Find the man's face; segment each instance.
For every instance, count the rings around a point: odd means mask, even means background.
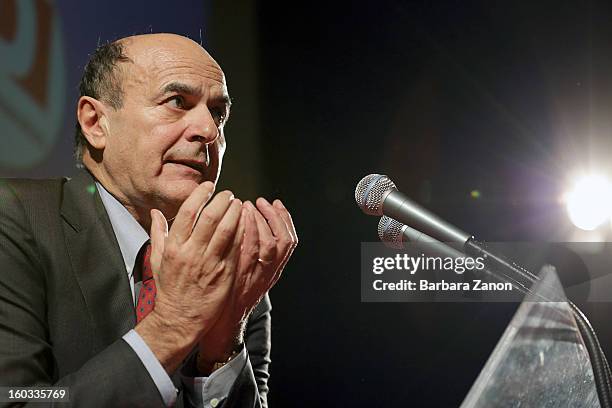
[[[103,154],[102,164],[116,195],[137,208],[160,208],[168,218],[174,216],[180,205],[199,183],[208,180],[216,183],[225,149],[223,126],[229,114],[229,99],[224,75],[217,63],[199,46],[186,38],[172,35],[150,35],[128,40],[125,51],[133,62],[122,63],[123,107],[116,111],[110,110],[108,114],[107,139]]]

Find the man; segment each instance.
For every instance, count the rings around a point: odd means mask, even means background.
[[[126,38],[98,48],[85,69],[77,109],[77,153],[86,169],[70,180],[6,181],[0,189],[0,386],[68,386],[72,405],[81,406],[266,406],[270,334],[270,305],[266,294],[278,278],[298,241],[289,212],[278,199],[272,204],[260,197],[255,204],[240,201],[227,191],[213,195],[225,148],[223,129],[229,115],[230,103],[223,71],[201,46],[186,38],[169,34],[151,34]],[[152,272],[153,280],[144,276]]]

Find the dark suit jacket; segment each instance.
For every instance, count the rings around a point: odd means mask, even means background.
[[[130,406],[159,407],[164,405],[158,390],[138,356],[121,337],[135,326],[136,318],[128,279],[120,251],[107,214],[89,173],[82,171],[73,179],[41,180],[0,180],[0,386],[17,386],[52,385],[69,387],[70,403],[75,406],[92,407]],[[266,402],[270,341],[270,304],[267,296],[254,311],[249,321],[246,335],[249,360],[237,379],[223,407],[265,407]],[[177,406],[183,406],[183,393],[179,392]],[[180,390],[182,386],[175,376],[173,380]]]

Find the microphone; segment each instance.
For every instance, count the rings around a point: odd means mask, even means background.
[[[358,206],[368,215],[385,215],[398,221],[438,241],[445,242],[455,242],[461,244],[465,253],[471,256],[484,258],[487,266],[495,270],[505,270],[504,275],[511,276],[513,281],[518,282],[523,286],[529,287],[538,279],[534,274],[511,261],[489,251],[485,245],[476,241],[472,235],[465,232],[440,218],[419,205],[397,190],[396,185],[386,175],[370,174],[358,182],[355,192],[355,198]],[[414,234],[405,228],[402,233],[408,232]]]
[[[386,215],[430,236],[442,242],[457,242],[463,244],[470,240],[471,235],[446,222],[419,205],[397,190],[396,186],[386,175],[370,174],[362,179],[357,185],[355,192],[355,200],[364,213],[377,216]]]
[[[428,244],[441,242],[422,232],[403,224],[388,216],[381,216],[378,226],[378,235],[381,241],[388,247],[399,249],[403,248],[404,243],[410,242],[413,243],[424,243]]]
[[[378,235],[381,241],[387,246],[396,249],[403,249],[405,243],[415,244],[415,246],[434,256],[448,257],[456,259],[462,258],[466,255],[455,248],[437,240],[421,232],[387,216],[382,216],[378,225]],[[495,272],[486,267],[482,272],[486,274],[488,278],[498,282],[510,282],[515,288],[523,293],[529,293],[529,287],[512,273],[509,274],[505,267]]]

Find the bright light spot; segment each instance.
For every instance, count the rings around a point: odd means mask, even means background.
[[[471,198],[476,199],[480,198],[481,194],[479,190],[472,190],[470,193]]]
[[[573,224],[577,227],[584,230],[592,230],[596,228],[609,218],[612,213],[612,186],[609,181],[602,177],[597,175],[592,175],[580,179],[576,184],[574,190],[568,193],[565,197],[569,217]]]

